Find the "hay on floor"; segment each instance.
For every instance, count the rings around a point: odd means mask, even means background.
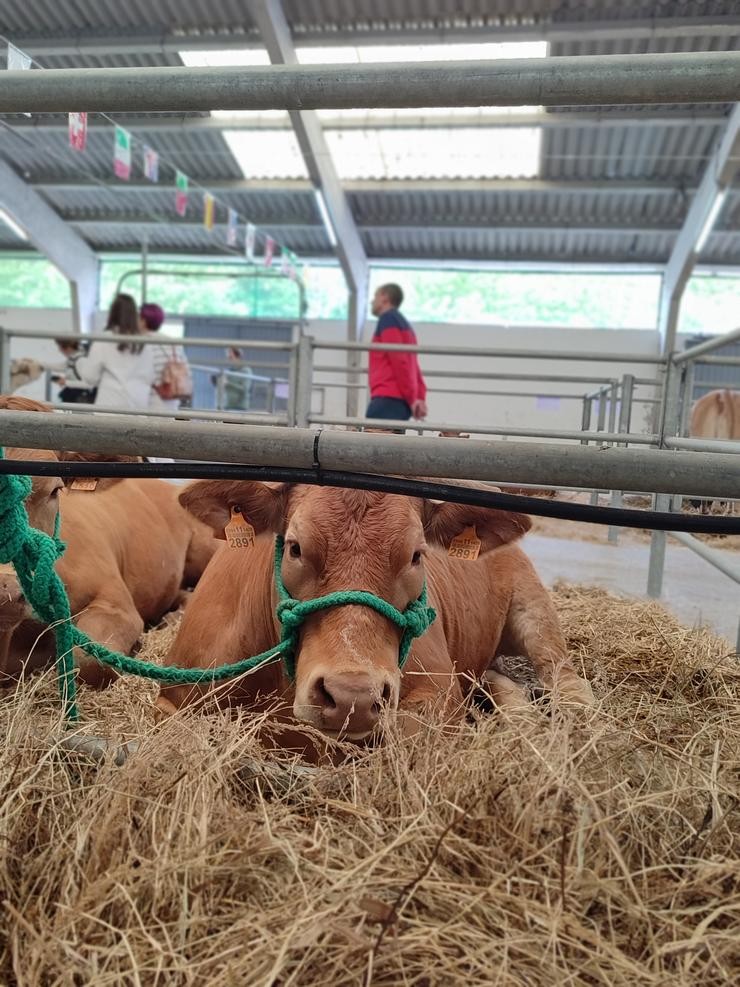
[[[141,741],[140,751],[122,767],[97,766],[49,747],[48,737],[61,732],[52,675],[26,683],[0,705],[5,741],[0,758],[3,809],[0,818],[0,983],[22,985],[357,985],[393,985],[720,985],[736,981],[740,967],[740,665],[710,632],[686,630],[657,604],[622,600],[600,590],[560,586],[555,595],[574,659],[595,686],[597,709],[485,715],[449,732],[430,722],[412,744],[395,741],[286,787],[239,768],[276,755],[261,749],[250,717],[180,716],[156,728],[151,721],[152,686],[129,678],[102,695],[83,691],[84,731]],[[148,634],[146,657],[162,655],[174,630],[170,626]]]

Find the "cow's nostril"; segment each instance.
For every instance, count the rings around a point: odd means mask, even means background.
[[[386,703],[390,702],[392,695],[392,691],[391,686],[387,681],[383,688],[382,697],[382,701]]]
[[[314,687],[317,700],[317,704],[322,706],[327,709],[336,709],[336,704],[335,699],[326,687],[324,678],[322,677],[317,680]]]

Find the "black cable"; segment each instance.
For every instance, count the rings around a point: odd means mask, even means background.
[[[610,508],[474,489],[442,482],[324,469],[319,466],[315,468],[251,466],[236,464],[189,462],[185,463],[96,463],[0,460],[0,474],[13,474],[42,476],[116,478],[207,479],[239,479],[294,483],[367,490],[518,512],[531,515],[620,527],[711,534],[740,534],[740,518],[709,516]]]

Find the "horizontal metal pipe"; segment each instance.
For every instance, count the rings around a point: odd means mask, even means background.
[[[664,441],[664,445],[671,449],[689,450],[705,452],[719,452],[735,454],[740,454],[740,441],[676,437],[665,437]]]
[[[724,357],[720,356],[714,357],[707,357],[699,358],[695,361],[699,364],[706,365],[735,366],[740,366],[740,357]]]
[[[0,416],[0,444],[16,448],[71,449],[78,451],[279,466],[313,467],[317,456],[322,468],[359,472],[499,481],[644,491],[648,477],[653,491],[720,498],[735,496],[740,485],[740,459],[734,455],[576,445],[388,435],[309,429],[204,423],[196,429],[189,423],[153,421],[101,414],[97,416],[3,411]]]
[[[319,350],[362,351],[384,351],[413,352],[422,355],[463,356],[501,358],[552,360],[595,362],[661,365],[665,363],[665,358],[651,355],[629,355],[614,353],[592,353],[581,351],[539,351],[535,352],[531,349],[506,349],[428,345],[394,344],[373,344],[362,342],[345,341],[337,342],[312,340],[312,348]]]
[[[237,345],[242,348],[277,351],[290,351],[296,349],[296,344],[289,342],[274,342],[259,340],[242,341],[233,339],[211,339],[167,336],[167,335],[140,334],[134,338],[137,345],[160,345],[231,348]],[[26,329],[11,329],[0,327],[0,333],[10,338],[22,338],[42,340],[53,340],[58,338],[77,339],[82,342],[125,343],[130,345],[133,337],[109,332],[79,335],[74,333],[62,332],[52,333]]]
[[[592,105],[729,102],[740,100],[740,52],[704,52],[700,53],[594,56],[451,62],[200,68],[174,67],[102,69],[53,69],[40,72],[8,71],[0,91],[0,112],[95,112],[365,108],[438,106],[441,99],[446,106]]]
[[[740,565],[734,563],[721,551],[710,547],[688,533],[676,532],[667,532],[670,536],[680,542],[734,581],[740,584]]]
[[[690,360],[695,360],[697,357],[702,356],[728,344],[740,341],[740,328],[724,335],[713,338],[674,355],[672,360],[676,364],[681,364]]]
[[[410,420],[406,421],[378,419],[337,417],[322,415],[310,415],[310,424],[373,428],[406,429],[420,432],[450,430],[497,436],[502,435],[529,438],[540,438],[583,441],[587,440],[599,442],[614,441],[628,442],[639,445],[654,445],[658,439],[657,434],[627,434],[598,431],[529,429],[506,426],[489,426],[477,424],[467,424]]]
[[[154,418],[164,421],[180,420],[211,421],[258,425],[288,425],[287,415],[263,415],[225,411],[203,411],[188,409],[184,409],[168,412],[164,410],[144,410],[122,409],[91,404],[57,402],[51,404],[52,409],[91,414],[117,414],[131,416],[141,416],[145,418]]]
[[[469,371],[428,370],[424,369],[424,378],[451,378],[526,381],[535,381],[547,383],[559,382],[564,383],[574,383],[610,385],[615,378],[589,377],[570,375],[555,375],[485,372]],[[347,368],[342,366],[321,365],[313,368],[315,373],[347,373]]]

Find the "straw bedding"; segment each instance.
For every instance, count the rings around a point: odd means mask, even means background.
[[[716,985],[737,982],[740,959],[740,667],[724,642],[703,630],[687,630],[656,604],[622,600],[599,590],[562,586],[555,593],[573,657],[593,683],[599,708],[550,713],[537,707],[509,715],[473,713],[469,723],[451,730],[430,721],[412,744],[391,737],[385,747],[352,755],[340,768],[321,768],[310,777],[275,768],[276,754],[261,747],[250,719],[185,715],[154,727],[151,717],[152,686],[127,679],[100,696],[84,691],[85,730],[121,740],[141,737],[141,749],[121,767],[64,754],[47,740],[61,733],[52,677],[36,678],[0,703],[5,742],[0,759],[1,804],[0,823],[0,983],[23,985],[448,985]],[[146,657],[162,656],[174,631],[169,625],[148,634]]]

